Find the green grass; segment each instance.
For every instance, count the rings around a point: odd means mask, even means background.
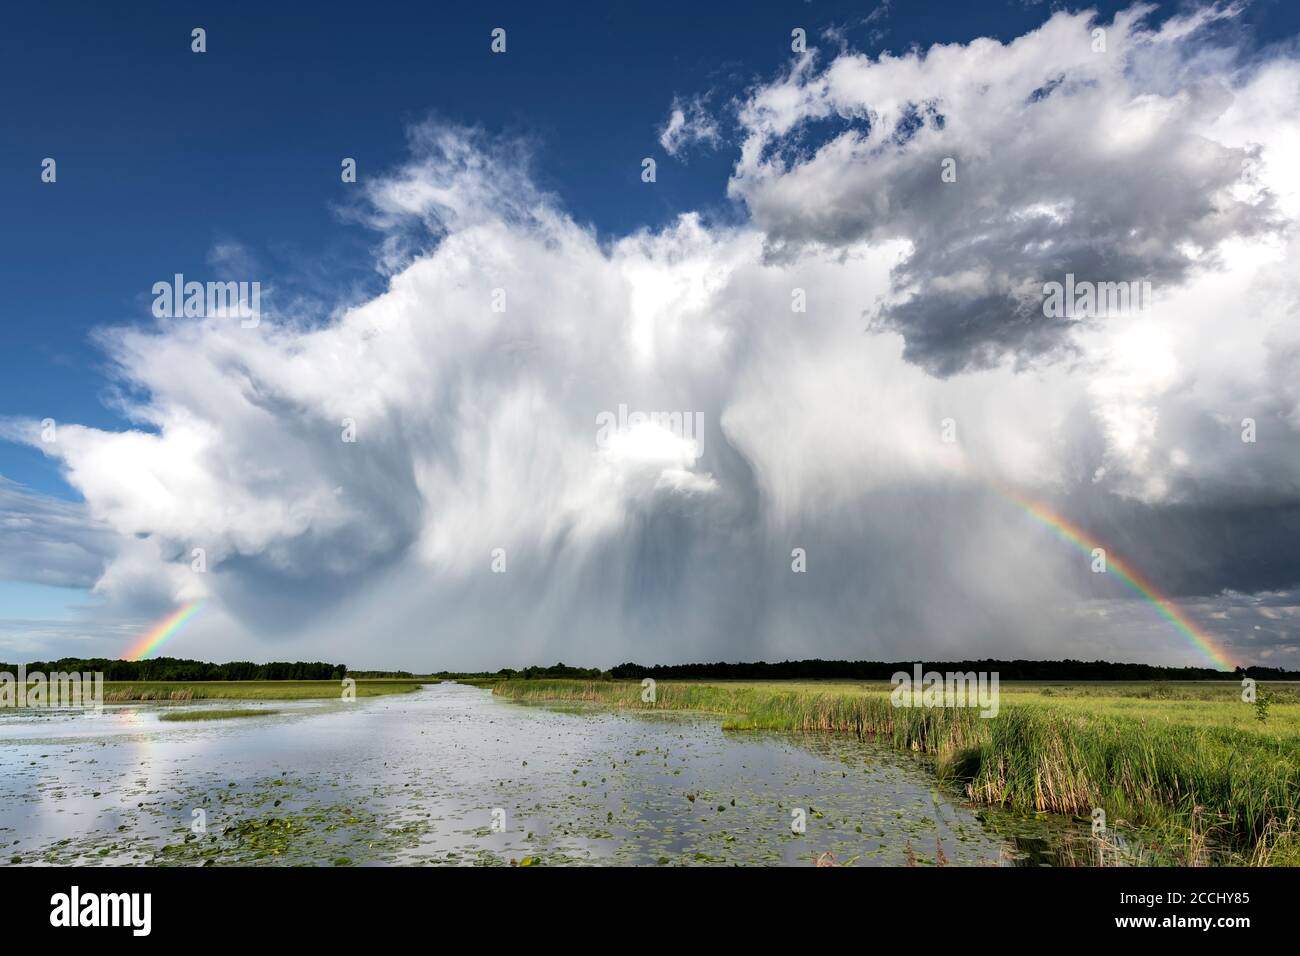
[[[962,786],[971,800],[1025,812],[1048,812],[1090,818],[1093,807],[1105,809],[1111,829],[1138,827],[1179,848],[1186,862],[1200,862],[1208,845],[1224,846],[1241,863],[1300,864],[1300,692],[1293,684],[1259,685],[1273,696],[1267,721],[1257,721],[1255,708],[1241,702],[1237,683],[1103,684],[1002,684],[1000,714],[985,720],[972,708],[894,708],[885,683],[780,682],[658,682],[655,704],[642,703],[640,683],[555,680],[511,680],[496,684],[493,693],[516,700],[590,702],[625,708],[700,711],[722,715],[724,728],[840,732],[884,738],[896,747],[932,754],[939,775]]]
[[[104,683],[105,702],[218,700],[290,700],[341,699],[342,685],[338,680],[313,681],[117,681]],[[357,698],[412,692],[428,681],[375,679],[356,681]]]
[[[268,709],[217,709],[174,711],[161,713],[159,720],[172,722],[181,721],[201,721],[233,719],[274,715],[282,712],[278,710]]]

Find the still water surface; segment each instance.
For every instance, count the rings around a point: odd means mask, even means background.
[[[715,717],[529,706],[494,698],[488,690],[443,683],[416,692],[357,701],[249,704],[280,711],[272,716],[190,723],[159,721],[164,708],[232,707],[231,703],[109,705],[100,717],[54,712],[0,712],[0,863],[215,865],[261,863],[328,865],[625,863],[667,865],[828,863],[866,865],[1002,865],[1046,862],[1068,834],[1060,825],[965,807],[957,793],[939,787],[923,759],[844,736],[722,732]],[[806,833],[792,833],[792,811],[804,810]]]

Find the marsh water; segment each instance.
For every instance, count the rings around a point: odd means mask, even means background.
[[[47,711],[0,711],[0,863],[207,865],[263,863],[330,865],[465,864],[700,864],[1031,865],[1047,862],[1075,833],[1057,821],[1026,819],[965,806],[958,793],[942,788],[923,759],[845,736],[724,732],[717,717],[520,705],[471,686],[441,683],[414,693],[347,701],[246,704],[280,712],[271,716],[190,722],[160,721],[165,709],[231,708],[231,702],[109,705],[101,716]]]

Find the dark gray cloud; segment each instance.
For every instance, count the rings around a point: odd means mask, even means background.
[[[1255,177],[1258,149],[1211,139],[1205,132],[1237,96],[1220,75],[1200,74],[1200,32],[1177,20],[1158,31],[1143,30],[1139,12],[1131,11],[1104,25],[1106,50],[1094,50],[1090,16],[1059,13],[1038,31],[1003,46],[990,40],[878,60],[846,52],[819,69],[804,63],[782,83],[758,90],[741,112],[750,138],[732,183],[732,193],[747,204],[775,256],[808,244],[905,243],[908,251],[892,275],[891,297],[874,311],[875,328],[900,332],[906,343],[905,357],[940,376],[1070,349],[1073,319],[1044,316],[1042,286],[1047,282],[1150,282],[1157,294],[1198,270],[1216,269],[1224,242],[1282,227],[1273,198]],[[838,118],[845,127],[810,150],[800,145],[805,129]]]

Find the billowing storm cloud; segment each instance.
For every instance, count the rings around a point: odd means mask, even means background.
[[[745,137],[731,192],[745,201],[776,254],[793,245],[899,241],[908,248],[877,314],[883,325],[904,334],[907,358],[941,374],[997,363],[1009,355],[1035,355],[1068,345],[1069,321],[1043,321],[1041,285],[1070,273],[1085,281],[1150,281],[1162,289],[1217,264],[1224,242],[1279,227],[1272,196],[1257,176],[1258,145],[1218,134],[1214,128],[1235,101],[1222,55],[1188,42],[1227,11],[1212,8],[1169,21],[1157,32],[1140,27],[1147,9],[1138,6],[1105,25],[1092,23],[1088,14],[1057,15],[1039,29],[1006,45],[987,39],[893,57],[843,54],[820,70],[812,53],[798,60],[784,79],[758,91],[741,109]]]
[[[1025,515],[1004,490],[1047,501],[1152,580],[1239,660],[1297,666],[1300,504],[1300,193],[1293,181],[1300,144],[1300,62],[1281,53],[1250,59],[1212,32],[1232,10],[1208,9],[1148,30],[1137,8],[1106,24],[1063,12],[1009,45],[985,39],[896,56],[806,55],[734,104],[739,150],[728,192],[748,215],[736,226],[686,214],[667,227],[603,241],[529,181],[526,149],[472,130],[429,124],[412,131],[410,162],[370,185],[358,217],[376,231],[389,288],[374,299],[319,317],[278,314],[271,295],[256,326],[219,314],[103,333],[139,427],[114,433],[62,423],[56,442],[40,442],[38,422],[9,422],[4,430],[58,458],[105,550],[93,586],[109,607],[146,613],[205,597],[182,651],[209,658],[331,656],[357,667],[488,668],[562,659],[571,663],[778,658],[1073,657],[1205,663],[1158,615]],[[1042,287],[1069,274],[1080,282],[1150,282],[1153,300],[1115,315],[1045,316]],[[726,138],[694,99],[690,122]]]

